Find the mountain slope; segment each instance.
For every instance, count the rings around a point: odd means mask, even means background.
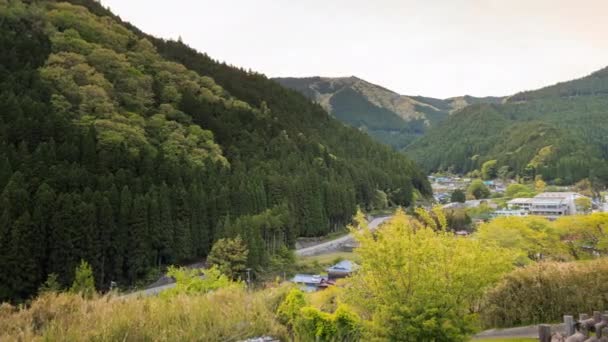
[[[24,2],[18,1],[0,2],[0,232],[0,300],[28,298],[52,272],[65,287],[72,281],[75,266],[82,258],[92,265],[97,287],[104,289],[113,281],[128,287],[157,266],[203,258],[218,238],[241,235],[249,246],[248,264],[255,269],[265,268],[276,251],[293,246],[296,236],[321,236],[349,222],[357,206],[371,208],[381,190],[393,204],[409,205],[415,193],[431,194],[426,177],[410,160],[328,116],[324,110],[296,92],[284,88],[264,76],[219,63],[179,42],[165,41],[147,35],[119,19],[95,1],[75,0],[70,3],[50,1]]]
[[[608,182],[608,142],[605,138],[608,134],[608,73],[606,68],[586,77],[533,91],[518,93],[506,99],[503,104],[470,106],[454,114],[445,121],[429,130],[427,135],[406,148],[405,152],[428,170],[439,170],[452,169],[457,172],[466,172],[479,169],[485,161],[496,159],[505,172],[530,178],[540,175],[545,179],[567,184],[589,177],[599,182]]]
[[[307,78],[275,78],[274,80],[285,86],[298,91],[319,104],[338,119],[352,126],[365,131],[379,141],[390,145],[397,149],[401,149],[426,132],[427,129],[444,120],[454,111],[475,103],[500,103],[503,98],[476,98],[469,96],[458,97],[444,100],[419,96],[405,96],[353,76],[340,78],[313,77]]]

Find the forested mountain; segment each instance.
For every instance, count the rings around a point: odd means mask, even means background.
[[[94,0],[76,0],[69,2],[0,0],[0,300],[28,298],[49,273],[56,273],[62,285],[71,282],[76,264],[83,258],[93,266],[97,288],[105,289],[114,280],[124,287],[140,278],[153,266],[204,258],[216,238],[241,235],[249,246],[249,265],[257,269],[266,266],[272,254],[283,246],[292,246],[297,236],[321,236],[350,221],[357,205],[369,208],[382,190],[394,204],[409,205],[415,193],[430,195],[430,187],[425,176],[408,159],[355,130],[340,123],[303,96],[260,75],[217,62],[179,42],[154,39],[119,19]]]
[[[504,174],[513,176],[517,175],[531,179],[538,175],[560,184],[570,184],[584,178],[589,178],[600,184],[608,183],[608,69],[603,69],[586,77],[533,91],[518,93],[506,99],[503,104],[490,105],[484,104],[470,106],[452,115],[446,120],[428,131],[427,135],[406,148],[405,152],[429,170],[451,170],[462,173],[478,169],[486,161],[497,160],[497,168]]]
[[[495,97],[477,98],[470,96],[457,97],[446,99],[439,99],[420,96],[411,96],[401,95],[382,87],[353,76],[338,78],[317,77],[301,78],[274,78],[274,80],[285,86],[298,91],[319,104],[338,119],[369,134],[376,139],[399,150],[407,146],[414,140],[424,134],[428,128],[433,126],[447,118],[454,111],[476,103],[500,103],[502,98]]]

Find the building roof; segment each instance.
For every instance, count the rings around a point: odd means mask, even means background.
[[[509,204],[528,204],[532,202],[533,198],[515,198],[507,202]]]
[[[358,268],[358,265],[349,260],[343,260],[332,266],[327,269],[328,272],[337,272],[350,273],[354,271]]]
[[[290,280],[295,283],[314,284],[321,284],[322,280],[326,280],[328,279],[319,275],[301,274],[297,274]]]
[[[534,197],[537,198],[566,198],[571,197],[582,196],[581,195],[575,192],[546,192],[538,194]]]

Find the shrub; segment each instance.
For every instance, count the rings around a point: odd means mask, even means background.
[[[502,282],[487,294],[481,316],[484,324],[488,327],[508,327],[520,325],[555,322],[561,320],[563,315],[590,312],[594,310],[602,310],[608,307],[608,259],[604,258],[599,260],[563,263],[555,262],[542,262],[518,269],[509,274]]]

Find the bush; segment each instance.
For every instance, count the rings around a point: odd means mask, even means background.
[[[594,310],[602,310],[608,307],[608,258],[589,261],[563,263],[555,262],[543,262],[535,264],[513,271],[496,287],[488,293],[481,315],[484,324],[488,327],[507,327],[560,321],[563,315],[590,312]]]

